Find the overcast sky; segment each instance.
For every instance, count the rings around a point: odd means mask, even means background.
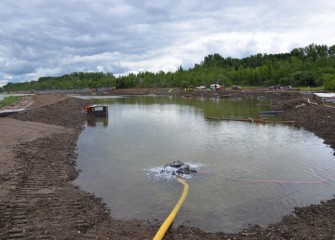
[[[218,53],[225,58],[229,56],[240,58],[259,53],[273,53],[288,52],[296,47],[304,47],[312,43],[331,45],[335,45],[335,1],[330,0],[186,0],[55,0],[0,0],[0,86],[9,82],[36,80],[41,76],[57,76],[67,73],[82,71],[95,71],[111,72],[116,75],[142,71],[174,71],[181,65],[186,69],[193,66],[209,54]]]

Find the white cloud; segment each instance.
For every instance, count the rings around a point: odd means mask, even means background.
[[[307,0],[276,0],[272,1],[260,0],[251,1],[245,0],[230,1],[226,0],[213,0],[209,1],[193,0],[191,5],[188,0],[143,0],[133,1],[129,0],[71,1],[60,0],[56,1],[47,1],[31,0],[21,1],[1,0],[0,5],[0,74],[10,76],[12,81],[32,80],[45,75],[59,75],[76,71],[110,71],[117,75],[130,72],[149,71],[174,71],[181,65],[188,67],[200,62],[207,54],[218,53],[225,57],[242,57],[258,53],[276,53],[289,51],[295,47],[303,47],[311,43],[335,45],[335,26],[331,20],[335,11],[335,2],[324,0],[315,1]]]
[[[12,77],[8,75],[6,75],[0,72],[0,87],[2,87],[8,83],[12,81]]]
[[[104,72],[104,66],[100,66],[100,65],[96,67],[97,72]]]
[[[0,80],[0,87],[2,87],[6,85],[9,81],[7,80]]]

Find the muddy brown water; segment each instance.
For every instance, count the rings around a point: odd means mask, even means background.
[[[266,225],[277,221],[292,211],[294,207],[307,205],[332,198],[335,179],[335,161],[331,148],[323,144],[323,140],[317,137],[313,133],[289,126],[276,124],[262,125],[242,122],[214,121],[206,120],[206,117],[257,117],[258,111],[269,109],[267,103],[251,99],[244,100],[212,99],[192,99],[149,97],[114,98],[104,102],[109,105],[109,118],[90,123],[81,134],[78,141],[78,168],[82,170],[75,183],[83,189],[101,197],[111,210],[114,217],[121,219],[147,219],[160,222],[168,215],[181,194],[182,188],[171,175],[160,174],[160,170],[166,163],[178,160],[185,162],[198,169],[199,173],[187,178],[190,188],[190,192],[173,226],[181,224],[197,227],[207,231],[217,231],[234,232],[253,224]]]

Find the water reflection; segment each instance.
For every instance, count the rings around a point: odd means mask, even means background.
[[[128,104],[136,106],[164,105],[171,105],[186,106],[193,107],[196,112],[198,112],[204,116],[204,118],[211,117],[218,117],[223,118],[227,117],[242,118],[258,118],[258,112],[263,111],[269,110],[271,102],[263,99],[262,100],[258,100],[254,98],[250,98],[246,99],[238,98],[227,99],[223,98],[212,98],[208,99],[204,98],[193,98],[165,97],[155,96],[157,97],[147,96],[138,96],[136,97],[124,97],[104,99],[96,99],[96,103],[105,104]],[[269,120],[278,119],[278,118],[273,116],[269,116]]]
[[[87,127],[93,127],[100,126],[107,127],[108,125],[108,116],[106,117],[87,117],[86,121]]]

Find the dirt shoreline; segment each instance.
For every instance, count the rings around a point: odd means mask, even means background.
[[[30,105],[28,111],[8,117],[0,118],[0,133],[2,134],[0,151],[0,239],[152,239],[159,226],[145,221],[121,221],[113,218],[113,212],[109,211],[100,199],[79,189],[71,183],[79,175],[76,166],[76,142],[85,122],[85,115],[81,112],[83,107],[87,102],[79,99],[69,98],[64,95],[44,94],[33,97],[34,103]],[[315,98],[310,93],[288,92],[271,92],[263,90],[255,91],[226,91],[222,92],[210,91],[198,91],[186,92],[182,90],[175,90],[169,93],[167,89],[128,89],[112,91],[104,94],[115,95],[133,95],[144,94],[171,95],[185,97],[249,97],[253,98],[262,97],[273,100],[273,110],[284,110],[282,117],[286,120],[294,120],[297,127],[302,127],[314,133],[335,149],[335,109],[324,106],[320,100]],[[196,228],[181,226],[168,232],[165,239],[335,239],[335,198],[320,204],[296,209],[291,215],[284,217],[282,221],[264,228],[255,225],[236,234],[216,233],[208,233]]]

